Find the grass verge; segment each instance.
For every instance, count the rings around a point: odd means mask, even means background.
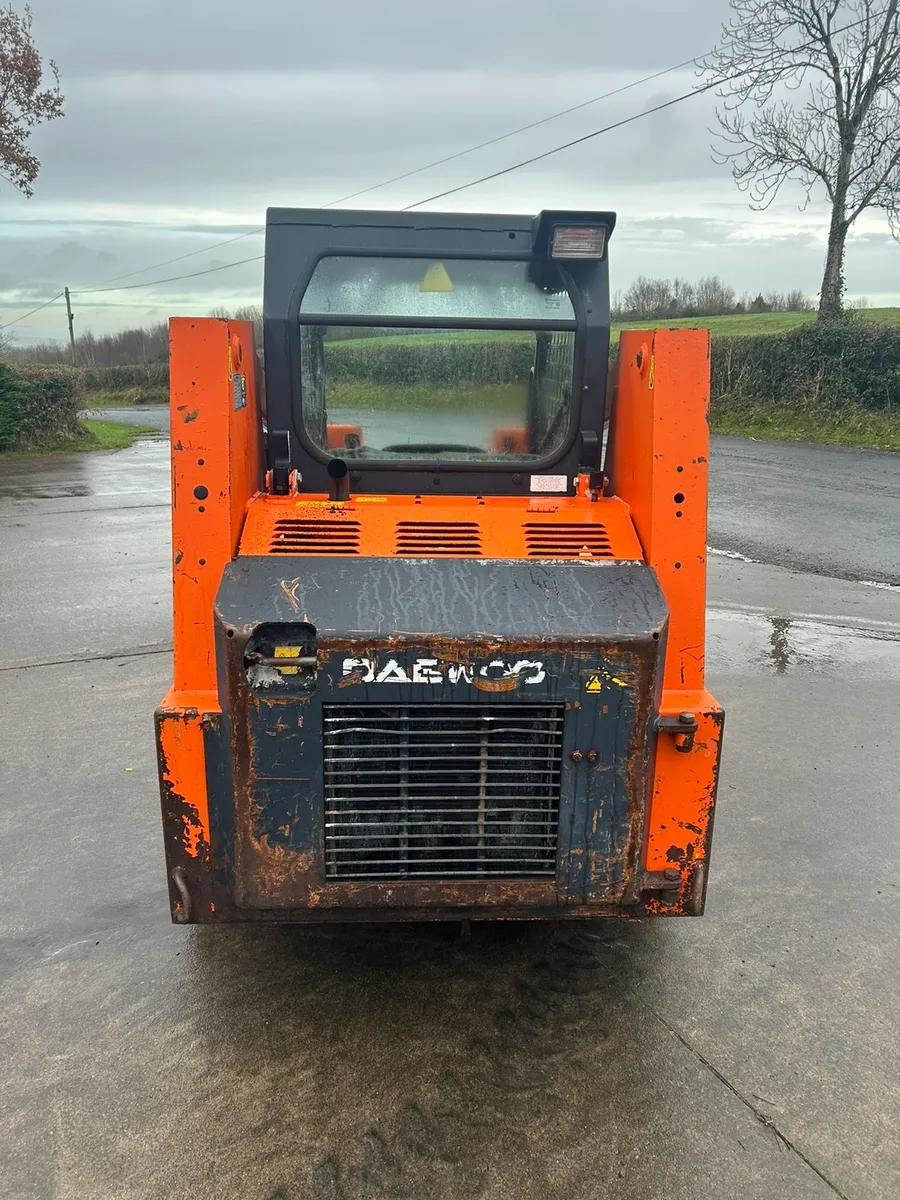
[[[169,397],[167,388],[150,386],[92,390],[84,393],[81,403],[84,408],[137,407],[143,406],[167,404]]]
[[[754,438],[760,440],[806,441],[855,448],[900,451],[900,416],[892,413],[877,413],[857,408],[839,414],[793,411],[775,406],[758,404],[752,408],[735,411],[717,411],[714,403],[711,411],[710,426],[712,433]]]
[[[86,419],[81,422],[87,431],[87,439],[93,444],[81,445],[79,449],[120,449],[130,447],[140,436],[151,434],[159,436],[160,430],[153,428],[102,420]]]
[[[0,457],[40,457],[55,453],[68,453],[129,448],[141,435],[152,434],[159,435],[160,431],[154,428],[101,420],[86,419],[80,422],[82,431],[78,436],[58,439],[39,448],[3,452]]]

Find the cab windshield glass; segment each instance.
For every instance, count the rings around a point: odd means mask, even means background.
[[[450,462],[535,461],[552,455],[566,440],[570,423],[573,381],[575,312],[561,278],[552,274],[536,283],[526,262],[476,260],[332,256],[319,261],[302,300],[300,310],[300,395],[302,418],[308,437],[317,448],[337,457],[375,461],[437,460]],[[465,322],[516,321],[515,329],[467,327]]]

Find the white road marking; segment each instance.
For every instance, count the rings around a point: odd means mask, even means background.
[[[719,549],[711,546],[707,546],[707,553],[709,554],[749,563],[753,563],[758,561],[737,552]]]

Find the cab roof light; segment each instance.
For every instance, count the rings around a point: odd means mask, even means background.
[[[554,259],[602,259],[605,248],[607,229],[604,225],[578,226],[557,225],[553,227],[551,238],[550,257]]]

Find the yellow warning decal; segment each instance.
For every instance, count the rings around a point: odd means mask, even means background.
[[[585,684],[585,691],[595,693],[601,691],[603,686],[601,679],[601,675],[606,682],[622,688],[628,687],[628,682],[612,674],[607,670],[600,668],[597,674],[591,675]]]
[[[454,286],[444,265],[439,262],[433,262],[428,267],[419,287],[420,292],[454,292]]]
[[[300,656],[300,646],[276,646],[274,650],[274,657],[295,658]],[[299,668],[296,666],[280,666],[275,668],[283,675],[297,675]]]

